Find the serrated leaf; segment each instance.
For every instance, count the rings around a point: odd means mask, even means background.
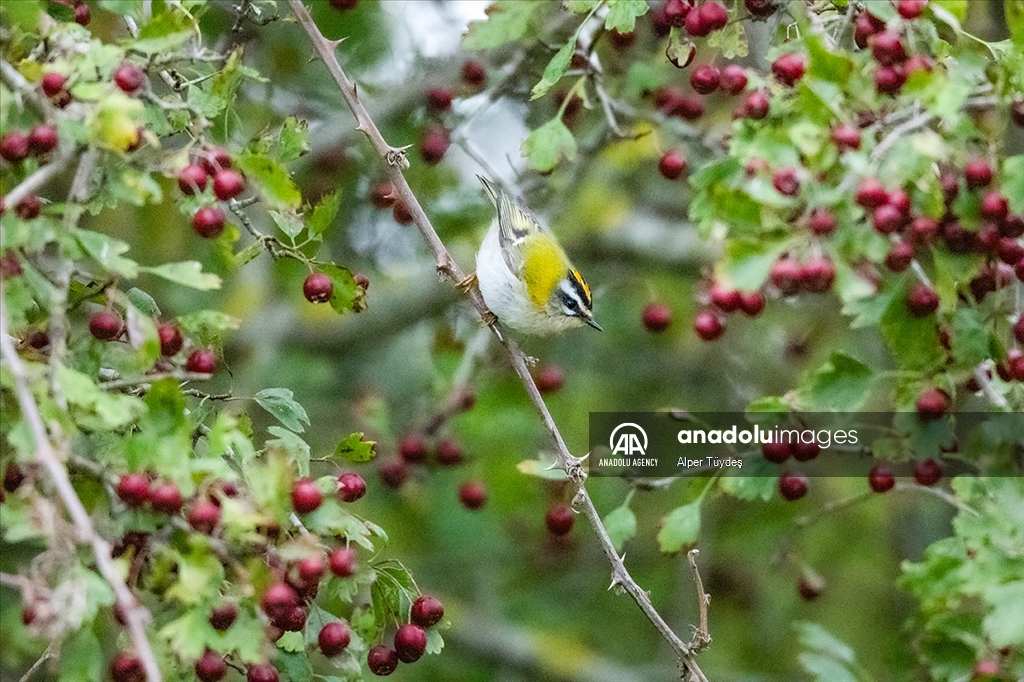
[[[921,318],[913,317],[907,309],[903,294],[893,298],[881,318],[879,327],[890,351],[899,361],[904,369],[927,369],[941,364],[943,358],[935,316],[931,315]]]
[[[566,9],[575,14],[584,14],[593,11],[603,3],[603,0],[564,0],[563,3]]]
[[[154,299],[147,293],[137,288],[133,287],[125,293],[132,306],[144,314],[156,317],[160,316],[160,310]]]
[[[326,274],[331,278],[333,286],[333,292],[329,302],[332,309],[339,314],[350,312],[359,312],[366,309],[367,305],[366,298],[366,291],[356,283],[354,276],[349,270],[329,263],[317,264],[318,269]]]
[[[166,641],[170,649],[180,658],[184,660],[194,660],[199,658],[203,652],[216,638],[216,632],[209,623],[207,614],[201,608],[190,608],[185,610],[184,614],[163,626],[159,632],[161,638]]]
[[[307,216],[306,223],[306,227],[310,234],[314,236],[323,234],[334,221],[340,208],[340,196],[336,193],[329,193],[322,197],[320,201]]]
[[[988,588],[983,595],[985,601],[991,610],[984,618],[982,627],[988,641],[995,647],[1018,647],[1024,645],[1024,629],[1021,625],[1021,617],[1024,612],[1024,580],[1016,580]]]
[[[718,484],[722,491],[743,500],[756,500],[769,501],[774,497],[777,484],[776,467],[762,457],[758,457],[743,459],[742,475],[731,473],[720,478]]]
[[[468,30],[462,40],[462,47],[468,50],[491,49],[522,38],[527,33],[533,12],[544,4],[517,0],[498,0],[490,5],[487,9],[488,18],[484,21],[473,21],[469,23]]]
[[[628,505],[624,504],[608,513],[602,521],[617,552],[621,553],[625,542],[636,535],[637,527],[636,517]]]
[[[219,276],[209,273],[203,273],[201,264],[195,261],[184,261],[186,262],[169,263],[157,266],[145,266],[138,268],[141,270],[175,283],[199,290],[206,290],[219,289],[221,285],[221,280]]]
[[[297,433],[301,433],[305,430],[301,423],[310,424],[309,419],[304,408],[293,399],[293,392],[285,388],[268,388],[258,392],[253,398],[260,406],[279,420],[284,426]]]
[[[278,162],[286,163],[305,155],[310,149],[308,142],[308,123],[293,116],[289,116],[283,122],[276,146],[276,157]]]
[[[205,538],[196,538],[191,541],[188,551],[178,556],[176,575],[178,580],[166,591],[166,596],[186,604],[194,605],[211,599],[219,593],[224,577],[224,567],[208,545]]]
[[[678,507],[667,514],[663,519],[657,537],[660,550],[665,553],[675,553],[695,544],[699,535],[701,520],[701,504],[703,500],[699,499],[691,503]]]
[[[104,673],[102,664],[103,654],[99,641],[90,628],[83,628],[70,633],[59,649],[60,654],[59,677],[60,682],[88,682],[102,678]]]
[[[139,134],[137,126],[144,116],[144,106],[141,101],[132,98],[118,90],[108,93],[100,99],[91,119],[89,125],[92,140],[98,145],[120,152],[125,152],[139,141]]]
[[[559,49],[546,66],[541,79],[533,88],[531,92],[531,100],[538,99],[547,93],[565,74],[571,62],[571,58],[574,51],[576,42],[574,36]]]
[[[621,33],[628,33],[634,31],[637,18],[646,14],[649,8],[646,0],[610,0],[608,13],[605,20],[605,29],[610,30],[615,30]]]
[[[370,536],[370,530],[362,520],[348,512],[340,503],[336,496],[325,497],[320,507],[303,517],[303,522],[307,529],[313,532],[325,535],[345,538],[371,552],[375,549]]]
[[[563,158],[571,162],[575,160],[577,152],[577,146],[575,138],[559,117],[552,119],[530,134],[524,141],[521,147],[521,155],[527,158],[529,166],[534,170],[543,173],[549,172],[554,169]]]
[[[148,21],[142,24],[136,40],[126,42],[130,45],[132,50],[148,55],[153,55],[169,52],[179,47],[193,37],[199,39],[199,36],[186,12],[165,11],[158,14]]]
[[[738,21],[730,21],[724,28],[711,34],[707,39],[708,46],[719,50],[724,58],[731,59],[747,56],[749,51],[747,38],[745,33],[744,22]]]
[[[310,447],[305,441],[294,433],[277,426],[272,426],[267,429],[269,433],[278,437],[267,442],[268,445],[276,445],[287,451],[292,462],[298,470],[300,477],[309,475]]]
[[[334,453],[334,457],[343,457],[348,460],[354,462],[365,462],[371,460],[376,454],[375,449],[376,441],[363,441],[364,433],[360,432],[351,433],[351,434],[337,444]]]
[[[269,210],[268,212],[275,223],[293,242],[302,230],[304,226],[301,218],[296,211],[290,210],[283,212]]]
[[[104,268],[117,275],[131,279],[137,276],[140,267],[135,261],[122,257],[122,254],[127,253],[130,247],[127,243],[97,232],[79,229],[74,232],[76,240],[83,249]]]
[[[279,209],[291,208],[298,209],[301,205],[301,193],[286,169],[275,161],[263,155],[253,154],[243,154],[235,157],[235,161],[248,180],[257,184],[260,189],[261,197],[269,207]]]
[[[866,399],[871,388],[874,374],[868,366],[843,352],[835,351],[825,363],[815,371],[809,381],[800,390],[800,397],[807,403],[808,411],[821,412],[853,412],[858,411]]]
[[[990,356],[989,343],[990,335],[979,310],[968,308],[958,308],[954,313],[950,338],[953,356],[956,362],[965,366],[975,366]]]

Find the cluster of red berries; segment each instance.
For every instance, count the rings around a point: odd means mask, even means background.
[[[177,179],[179,189],[184,195],[191,196],[204,193],[212,177],[213,193],[217,200],[226,202],[240,195],[246,189],[245,181],[241,174],[232,169],[232,160],[227,151],[218,147],[209,147],[199,153],[196,159],[179,172]],[[192,225],[196,233],[205,238],[215,238],[223,232],[225,221],[225,216],[222,210],[214,205],[207,205],[199,208],[193,216]]]
[[[383,460],[380,464],[378,471],[379,478],[386,487],[398,489],[407,481],[414,467],[430,463],[445,467],[453,467],[461,465],[465,459],[464,451],[456,441],[450,438],[442,438],[436,442],[431,453],[423,436],[417,433],[410,433],[400,438],[398,445],[398,456]]]
[[[0,137],[0,157],[12,164],[19,164],[27,158],[44,158],[57,149],[59,142],[57,126],[43,123],[36,126],[30,130],[13,129]],[[23,220],[32,220],[40,216],[42,205],[40,199],[34,193],[30,193],[18,202],[14,208],[16,214]],[[0,216],[6,211],[6,203],[0,197]]]
[[[428,165],[436,165],[442,161],[451,143],[449,131],[440,123],[430,123],[423,131],[420,138],[419,150],[421,159]],[[442,114],[450,109],[456,95],[452,89],[447,87],[433,87],[427,90],[425,98],[428,111],[438,114]],[[469,92],[478,92],[486,83],[486,72],[483,66],[476,61],[468,60],[463,65],[461,73],[463,86]],[[401,224],[408,224],[403,220],[399,220],[396,212],[396,220]],[[410,215],[408,222],[412,222]]]
[[[371,189],[370,198],[371,203],[377,208],[382,209],[391,208],[393,217],[396,222],[401,225],[411,225],[414,221],[414,217],[407,203],[403,200],[398,198],[394,193],[394,188],[391,182],[386,181],[377,184]]]
[[[875,89],[878,93],[895,96],[901,91],[911,73],[918,70],[929,71],[932,67],[932,60],[926,55],[920,54],[908,55],[903,42],[903,36],[897,31],[888,29],[885,21],[865,10],[858,14],[854,22],[854,39],[857,46],[863,49],[870,48],[872,56],[876,63],[874,74]],[[904,20],[911,20],[920,16],[926,3],[922,0],[900,0],[897,11]]]
[[[54,0],[62,4],[72,7],[75,23],[84,26],[88,26],[91,21],[91,12],[89,6],[82,0]]]
[[[782,257],[773,264],[769,272],[769,282],[784,296],[794,295],[801,292],[814,293],[823,293],[830,290],[835,280],[836,272],[832,261],[826,256],[813,256],[801,265],[787,255]]]
[[[108,342],[119,338],[126,332],[123,317],[113,308],[103,308],[89,316],[89,329],[92,336],[98,340]],[[184,339],[177,325],[171,322],[163,322],[157,325],[157,331],[162,357],[170,358],[178,354],[184,346]],[[212,374],[216,368],[216,354],[212,349],[200,348],[191,352],[185,363],[185,371],[201,374]]]
[[[1024,382],[1024,351],[1021,347],[1024,347],[1024,314],[1021,314],[1013,325],[1012,330],[1014,338],[1020,347],[1010,348],[1006,352],[1006,357],[1000,362],[996,364],[996,371],[1002,380]]]
[[[653,103],[655,108],[669,117],[676,117],[691,121],[699,120],[705,112],[705,105],[701,95],[709,95],[719,91],[730,96],[740,95],[747,88],[748,78],[745,68],[735,64],[728,64],[720,69],[712,64],[701,64],[692,71],[689,80],[690,85],[695,94],[688,94],[677,86],[668,86],[660,88],[653,93]],[[686,60],[680,67],[688,66],[690,62]],[[746,105],[742,105],[738,111],[743,110]]]

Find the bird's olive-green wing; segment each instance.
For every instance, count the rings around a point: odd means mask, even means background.
[[[512,272],[520,275],[525,261],[525,250],[524,245],[526,238],[543,230],[539,223],[523,208],[519,205],[506,193],[482,176],[478,176],[488,195],[498,212],[499,240],[504,260]]]

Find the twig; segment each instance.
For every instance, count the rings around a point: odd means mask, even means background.
[[[1009,407],[1005,397],[992,385],[987,371],[991,365],[986,361],[981,363],[975,367],[973,374],[986,397],[996,406],[1005,410]]]
[[[612,569],[612,585],[626,591],[676,653],[682,671],[698,682],[707,682],[695,660],[691,648],[681,640],[652,605],[649,595],[631,577],[616,550],[584,485],[586,474],[581,465],[582,460],[571,455],[530,374],[525,356],[487,307],[478,288],[474,287],[465,292],[471,303],[495,334],[507,351],[511,365],[522,382],[528,397],[539,412],[545,426],[555,443],[557,463],[573,481],[576,487],[574,503],[587,518]],[[344,73],[335,55],[335,50],[341,41],[330,41],[325,38],[300,0],[289,0],[289,4],[298,21],[309,37],[317,53],[337,83],[346,102],[356,118],[358,130],[364,133],[378,154],[386,162],[386,169],[397,196],[406,203],[421,235],[433,253],[437,270],[454,285],[465,280],[465,276],[437,234],[402,173],[402,166],[407,164],[403,150],[391,146],[386,142],[359,98],[355,83]]]
[[[72,145],[62,150],[47,164],[41,167],[12,189],[5,197],[5,203],[9,206],[13,207],[44,185],[55,176],[65,170],[76,155],[76,151]]]
[[[696,654],[703,650],[712,642],[708,626],[708,608],[711,596],[705,592],[696,562],[696,557],[699,553],[699,549],[693,548],[686,554],[692,570],[699,603],[699,625],[694,635],[691,647]]]
[[[0,349],[2,353],[2,362],[9,370],[14,381],[17,398],[23,418],[27,422],[35,448],[35,458],[47,472],[77,531],[80,540],[90,544],[100,573],[113,590],[117,601],[122,605],[124,616],[135,651],[141,660],[148,682],[161,682],[162,676],[152,649],[146,635],[146,628],[151,618],[149,613],[131,594],[112,559],[110,545],[95,532],[91,518],[73,488],[66,469],[48,436],[40,412],[28,383],[25,367],[15,349],[12,339],[7,333],[6,314],[0,310]],[[0,283],[0,299],[4,295]]]
[[[156,373],[140,377],[132,377],[112,380],[100,383],[99,387],[104,390],[112,390],[129,387],[142,386],[148,388],[151,383],[160,380],[170,378],[182,381],[199,380],[208,380],[213,375],[193,372],[183,372],[175,371],[169,372]]]
[[[27,682],[38,669],[48,660],[53,657],[54,653],[55,642],[51,641],[42,654],[25,673],[19,680],[19,682]]]

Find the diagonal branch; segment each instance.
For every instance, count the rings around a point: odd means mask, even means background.
[[[706,678],[696,662],[691,647],[682,641],[653,606],[648,593],[633,580],[616,550],[584,485],[586,474],[581,465],[581,460],[571,455],[530,374],[525,356],[488,309],[478,289],[474,287],[466,293],[471,303],[505,348],[512,366],[522,382],[531,403],[536,407],[547,430],[555,443],[557,463],[574,482],[576,489],[574,504],[588,520],[612,569],[612,586],[627,592],[675,652],[679,660],[681,675],[696,682],[706,682]],[[396,196],[406,203],[421,235],[433,253],[438,271],[454,285],[465,280],[465,275],[440,239],[407,182],[402,171],[408,164],[403,149],[393,147],[387,143],[359,98],[356,84],[345,74],[334,53],[340,41],[331,41],[325,38],[300,0],[289,0],[290,7],[311,41],[315,50],[336,82],[357,123],[356,129],[364,133],[385,165]]]
[[[162,678],[155,656],[146,635],[146,628],[150,619],[148,611],[140,605],[129,590],[111,557],[111,546],[96,533],[89,515],[73,488],[66,469],[48,434],[29,384],[25,366],[17,354],[12,337],[8,335],[6,314],[0,311],[0,359],[10,372],[14,382],[18,403],[34,442],[36,460],[47,472],[76,529],[80,540],[90,544],[100,573],[113,590],[117,601],[122,607],[130,636],[136,652],[142,662],[148,682],[160,682]],[[0,299],[3,294],[0,284]]]

